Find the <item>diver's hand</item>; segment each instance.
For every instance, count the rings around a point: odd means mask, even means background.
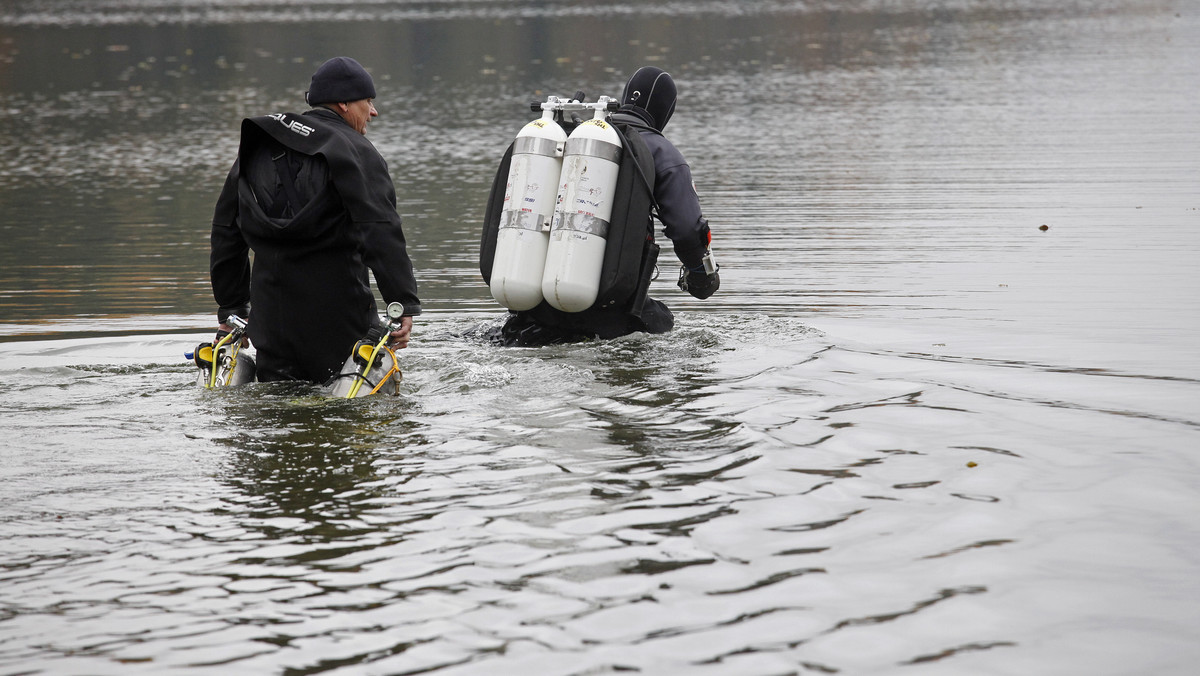
[[[219,325],[219,326],[214,338],[213,343],[214,347],[223,338],[233,331],[233,327],[223,323]],[[245,348],[251,344],[247,336],[243,335],[241,342],[241,347]]]
[[[389,339],[388,346],[393,349],[401,349],[407,347],[410,339],[413,322],[412,316],[405,316],[401,318],[401,326],[397,330],[389,332]]]
[[[710,274],[706,274],[702,271],[697,272],[689,272],[680,286],[691,295],[696,298],[701,300],[706,299],[713,295],[719,288],[720,284],[719,272],[714,272]]]

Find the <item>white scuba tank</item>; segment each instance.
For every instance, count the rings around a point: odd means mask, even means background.
[[[541,118],[530,122],[520,132],[515,139],[495,248],[490,284],[491,295],[503,306],[516,311],[532,309],[542,301],[542,281],[564,150],[568,135],[553,118],[554,109],[546,107]]]
[[[597,298],[622,150],[621,140],[615,129],[605,119],[605,109],[597,108],[593,119],[581,123],[570,135],[566,144],[541,289],[549,305],[566,312],[578,312],[588,309]]]
[[[197,384],[206,388],[238,386],[253,382],[256,376],[256,364],[254,358],[240,346],[247,329],[248,323],[235,315],[230,315],[225,321],[233,329],[224,340],[200,344],[194,351],[185,353],[185,357],[193,361],[199,370]]]
[[[199,369],[197,384],[204,388],[238,386],[253,382],[255,378],[256,366],[253,357],[233,345],[224,345],[215,350],[211,343],[199,345],[194,352],[184,355],[193,359]],[[212,366],[214,357],[217,362],[215,375]]]
[[[335,398],[355,398],[378,394],[398,395],[402,376],[397,365],[395,352],[385,346],[380,348],[368,341],[360,341],[344,364],[338,376],[328,388],[328,396]],[[376,358],[371,361],[372,353]],[[361,382],[355,387],[356,380]]]

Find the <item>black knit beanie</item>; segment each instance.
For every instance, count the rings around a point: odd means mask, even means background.
[[[307,103],[314,106],[325,103],[340,103],[375,98],[376,93],[372,78],[359,62],[349,57],[339,56],[328,60],[317,69],[312,76],[309,89],[305,95]]]
[[[628,80],[621,97],[621,105],[633,105],[646,111],[654,118],[654,127],[661,132],[669,121],[675,109],[677,94],[676,86],[671,76],[659,68],[647,66],[638,69]]]

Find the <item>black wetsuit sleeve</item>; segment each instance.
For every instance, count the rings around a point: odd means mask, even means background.
[[[413,266],[406,250],[406,242],[399,217],[391,222],[369,222],[361,224],[364,244],[364,261],[372,271],[385,303],[398,302],[404,306],[404,315],[414,316],[421,314],[421,305],[418,295]]]
[[[681,262],[691,270],[702,266],[701,262],[709,241],[709,225],[702,212],[698,196],[695,190],[690,169],[680,153],[672,147],[666,147],[655,153],[656,169],[655,195],[664,229],[664,234],[672,241],[675,253]]]
[[[210,278],[214,296],[219,308],[218,321],[224,323],[229,315],[234,314],[244,318],[248,317],[250,296],[250,272],[249,249],[238,226],[238,181],[239,167],[236,160],[222,189],[215,208],[211,231]]]
[[[385,200],[386,204],[366,211],[374,215],[371,219],[357,222],[362,240],[364,261],[371,270],[385,303],[400,302],[404,307],[404,315],[414,316],[421,314],[421,304],[418,297],[414,269],[408,252],[401,219],[396,210],[395,188],[383,158],[376,155],[378,165],[365,172],[365,200]]]

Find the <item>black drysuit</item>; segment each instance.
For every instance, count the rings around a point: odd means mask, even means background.
[[[249,319],[248,334],[257,351],[258,380],[303,380],[322,384],[336,374],[356,344],[379,319],[368,269],[373,273],[384,301],[403,303],[406,315],[418,315],[421,310],[414,274],[396,206],[395,190],[385,161],[373,145],[333,111],[319,107],[301,115],[286,113],[243,119],[238,155],[216,205],[211,236],[210,276],[221,323],[232,313]],[[252,267],[247,250],[254,252]]]

